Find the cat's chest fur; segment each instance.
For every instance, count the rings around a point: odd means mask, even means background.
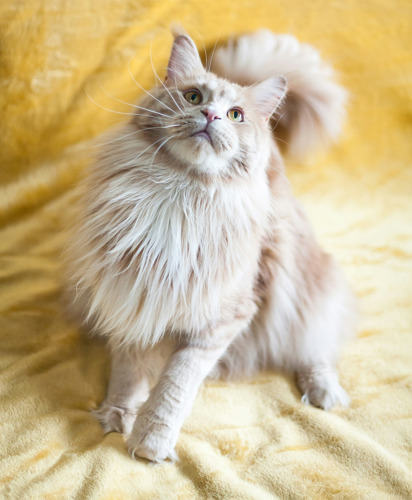
[[[111,241],[102,260],[102,268],[109,264],[119,270],[109,286],[119,289],[119,316],[133,318],[127,331],[119,332],[113,323],[113,329],[127,341],[148,343],[155,342],[167,331],[199,332],[228,315],[245,296],[251,296],[258,267],[261,239],[266,228],[270,197],[265,171],[259,172],[253,178],[206,185],[185,176],[171,173],[167,166],[159,166],[151,175],[145,170],[125,174],[112,180],[102,193],[103,203],[109,203],[117,215],[110,221],[102,221],[103,238],[110,234]],[[107,318],[108,323],[113,322],[113,318]],[[107,279],[114,274],[107,272]]]

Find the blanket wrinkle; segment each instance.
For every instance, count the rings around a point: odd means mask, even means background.
[[[167,0],[90,0],[86,3],[79,0],[5,0],[0,3],[0,311],[0,498],[5,500],[38,499],[137,500],[248,499],[412,499],[412,175],[412,52],[412,5],[410,0],[335,0],[264,0],[260,2],[217,0],[207,2]],[[176,444],[180,462],[152,466],[144,460],[130,460],[122,436],[115,433],[105,435],[90,411],[97,408],[106,394],[110,363],[105,346],[84,335],[66,317],[62,305],[63,271],[61,254],[68,237],[68,226],[78,215],[80,191],[76,184],[95,157],[95,138],[127,121],[130,105],[143,94],[133,79],[147,90],[156,83],[154,68],[163,79],[171,45],[170,24],[180,22],[190,33],[202,52],[204,46],[210,55],[216,42],[224,43],[229,36],[265,27],[279,33],[290,33],[315,46],[336,69],[337,77],[351,94],[343,139],[327,152],[321,152],[301,163],[289,158],[286,168],[294,191],[305,207],[320,242],[341,264],[359,300],[360,318],[357,338],[345,347],[339,366],[342,385],[352,398],[352,407],[325,412],[303,405],[293,377],[271,372],[235,382],[210,381],[203,385]]]

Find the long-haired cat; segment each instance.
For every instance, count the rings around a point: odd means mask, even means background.
[[[131,122],[105,144],[87,178],[81,215],[68,254],[73,303],[87,327],[107,338],[112,354],[111,376],[107,396],[96,414],[106,431],[118,431],[128,436],[127,445],[131,455],[157,461],[177,458],[174,449],[182,423],[190,411],[199,386],[206,377],[228,377],[250,375],[260,369],[277,368],[294,372],[305,402],[328,410],[336,404],[347,405],[350,399],[339,384],[336,366],[339,347],[351,329],[352,297],[333,260],[319,248],[301,206],[292,195],[270,121],[274,113],[292,151],[303,153],[322,138],[334,138],[339,132],[346,92],[333,81],[332,73],[313,48],[297,42],[295,38],[261,31],[241,38],[218,50],[213,59],[214,74],[204,68],[194,42],[185,34],[176,32],[165,79],[139,102]]]

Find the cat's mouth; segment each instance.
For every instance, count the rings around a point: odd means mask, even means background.
[[[206,127],[205,129],[198,131],[191,135],[191,137],[196,137],[201,138],[207,140],[213,147],[213,143],[210,134],[208,133]]]

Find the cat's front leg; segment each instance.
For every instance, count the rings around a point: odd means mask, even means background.
[[[133,458],[141,457],[157,462],[167,459],[176,460],[177,456],[174,450],[183,421],[189,413],[200,385],[233,339],[249,322],[243,318],[223,324],[212,332],[205,332],[204,336],[180,345],[170,358],[158,382],[151,392],[150,397],[139,410],[132,432],[127,442],[129,452]]]
[[[130,434],[139,408],[149,396],[150,380],[158,375],[167,360],[168,346],[161,346],[157,348],[144,351],[134,347],[119,347],[112,345],[111,372],[107,395],[99,409],[93,412],[100,422],[105,433],[115,431],[126,435]]]
[[[144,357],[142,353],[138,353],[126,348],[112,349],[111,362],[111,373],[107,395],[98,410],[93,412],[102,425],[104,432],[110,432],[115,431],[126,435],[130,434],[137,412],[137,407],[147,399],[149,391],[149,381],[144,369]]]

